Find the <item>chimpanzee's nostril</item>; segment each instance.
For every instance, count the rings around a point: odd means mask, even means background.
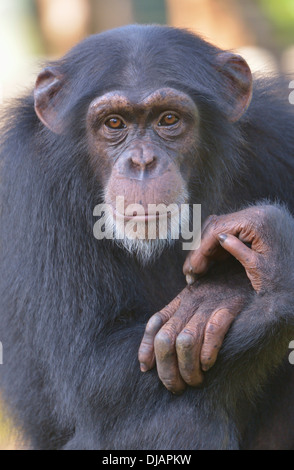
[[[138,169],[143,170],[150,169],[155,166],[157,161],[157,157],[153,155],[147,156],[137,156],[133,155],[130,159],[132,166]]]
[[[147,161],[146,159],[146,167],[148,166],[149,168],[155,166],[157,161],[157,157],[155,156],[150,157]]]

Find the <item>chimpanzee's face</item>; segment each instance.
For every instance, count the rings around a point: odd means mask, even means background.
[[[169,226],[165,237],[157,229],[156,241],[149,238],[147,226],[158,224],[159,217],[167,216],[166,208],[176,205],[180,209],[181,205],[188,202],[188,190],[187,183],[193,166],[199,133],[199,117],[196,105],[189,96],[174,89],[165,87],[140,94],[138,90],[133,93],[121,91],[112,91],[93,100],[89,108],[87,118],[87,131],[92,168],[103,185],[105,203],[110,206],[117,232],[122,224],[116,224],[116,218],[129,222],[134,215],[137,224],[144,225],[145,238],[128,237],[128,248],[140,245],[141,249],[151,254],[171,241]],[[118,197],[124,202],[119,208],[117,203]],[[138,215],[138,204],[143,209]]]
[[[115,205],[116,196],[123,196],[127,204],[140,203],[144,208],[148,217],[148,204],[155,204],[162,203],[167,204],[185,201],[187,176],[192,165],[198,138],[198,114],[196,106],[189,96],[179,91],[167,88],[157,89],[141,96],[137,93],[133,95],[122,91],[114,91],[106,94],[94,100],[90,106],[87,118],[87,129],[91,157],[94,173],[97,166],[96,162],[100,161],[105,171],[102,177],[102,183],[105,190],[105,202]]]

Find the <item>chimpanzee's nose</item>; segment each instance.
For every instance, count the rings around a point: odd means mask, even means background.
[[[134,170],[144,171],[148,169],[149,170],[153,169],[156,167],[157,161],[157,157],[154,152],[152,148],[134,148],[130,153],[129,158],[129,162]]]

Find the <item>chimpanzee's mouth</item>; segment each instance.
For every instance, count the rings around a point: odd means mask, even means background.
[[[135,221],[139,223],[143,223],[144,222],[146,223],[150,221],[155,221],[159,219],[159,214],[152,214],[138,215],[135,211],[133,215],[122,214],[116,211],[114,211],[114,217],[119,220],[124,221],[131,221],[129,220]]]
[[[115,210],[114,209],[113,214],[114,218],[120,221],[126,221],[124,222],[132,221],[140,223],[146,222],[144,223],[153,222],[154,222],[158,220],[166,218],[167,219],[171,219],[176,213],[176,211],[172,212],[160,212],[152,213],[154,212],[149,213],[147,212],[144,214],[139,214],[135,211],[131,214],[123,214]]]

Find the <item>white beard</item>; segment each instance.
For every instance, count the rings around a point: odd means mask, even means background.
[[[156,235],[151,238],[148,238],[148,232],[146,222],[139,222],[136,224],[137,228],[137,232],[126,230],[126,225],[120,220],[118,224],[111,211],[105,211],[105,231],[106,238],[112,238],[114,243],[119,247],[124,249],[133,256],[135,256],[140,263],[145,266],[154,262],[161,256],[165,249],[169,248],[174,245],[176,241],[179,237],[174,238],[174,232],[172,228],[172,223],[170,218],[167,219],[167,229],[164,238],[160,238],[158,229],[159,225],[158,221],[149,222],[151,227]],[[179,233],[181,233],[181,224],[189,224],[189,214],[186,218],[182,215],[180,220],[175,225]]]
[[[123,240],[115,239],[115,243],[120,247],[128,251],[131,255],[136,257],[139,262],[142,266],[146,266],[153,263],[161,256],[165,249],[171,246],[175,243],[175,240],[161,239],[150,240],[140,239],[130,239],[126,237]]]

